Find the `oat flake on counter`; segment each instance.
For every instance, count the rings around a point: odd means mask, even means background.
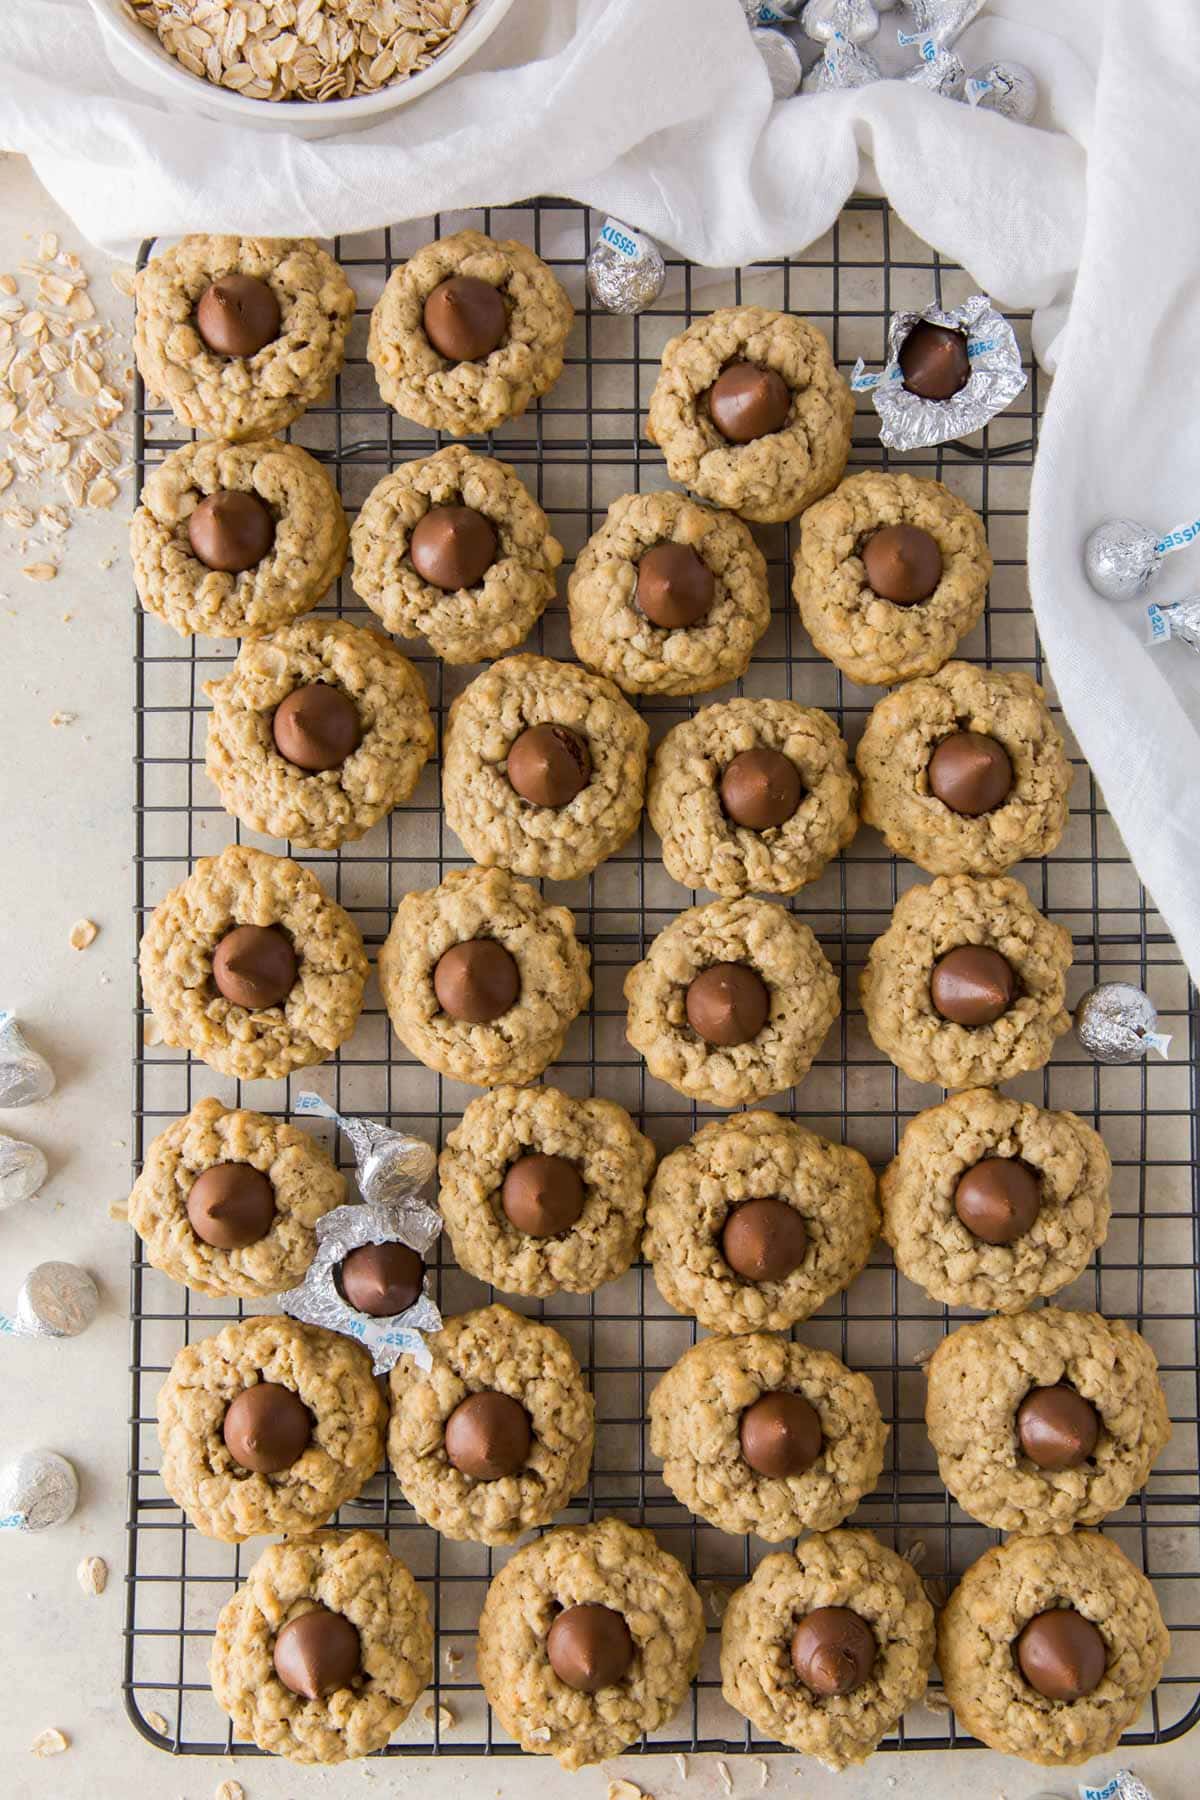
[[[272,0],[269,5],[260,0],[124,0],[129,16],[155,33],[165,48],[189,73],[252,98],[273,101],[325,101],[372,93],[427,68],[463,24],[474,0]]]

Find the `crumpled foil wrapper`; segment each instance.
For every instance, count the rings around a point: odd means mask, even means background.
[[[850,42],[860,46],[878,33],[880,26],[878,10],[871,0],[807,0],[801,18],[802,29],[809,38],[816,42],[827,43],[838,32]]]
[[[774,97],[778,100],[793,97],[800,87],[803,75],[803,62],[796,46],[791,39],[778,30],[767,28],[752,29],[751,36],[766,66]]]
[[[58,1338],[80,1336],[95,1320],[101,1296],[95,1282],[89,1273],[76,1265],[62,1261],[46,1261],[32,1269],[20,1286],[15,1315],[0,1314],[0,1331],[9,1335]]]
[[[432,1294],[432,1275],[427,1269],[423,1291],[411,1307],[393,1317],[377,1318],[358,1312],[345,1301],[336,1285],[336,1270],[349,1252],[363,1245],[398,1241],[424,1256],[442,1229],[442,1215],[414,1194],[385,1205],[367,1202],[342,1206],[325,1215],[316,1225],[318,1248],[302,1284],[277,1296],[283,1311],[303,1323],[319,1325],[357,1340],[371,1353],[376,1375],[390,1370],[402,1354],[409,1353],[423,1370],[433,1365],[423,1334],[441,1330],[441,1314]]]
[[[1099,1786],[1080,1783],[1078,1789],[1080,1800],[1155,1800],[1152,1792],[1138,1777],[1127,1770],[1120,1770],[1110,1780]]]
[[[594,301],[610,313],[628,315],[640,313],[657,299],[665,284],[666,266],[660,249],[652,239],[620,221],[607,217],[588,256],[586,277],[589,291]]]
[[[1092,587],[1105,598],[1117,600],[1138,596],[1148,588],[1162,563],[1164,552],[1156,535],[1149,527],[1126,517],[1105,521],[1090,533],[1084,548],[1085,571]]]
[[[1153,647],[1174,638],[1196,651],[1200,651],[1200,596],[1193,596],[1180,601],[1163,605],[1151,603],[1147,610],[1148,622],[1147,643]]]
[[[28,1045],[12,1012],[0,1009],[0,1107],[18,1107],[38,1102],[47,1098],[55,1088],[55,1077],[46,1059]]]
[[[1150,1049],[1166,1059],[1172,1037],[1157,1032],[1158,1015],[1145,991],[1129,983],[1111,982],[1094,987],[1083,996],[1076,1009],[1074,1020],[1076,1035],[1082,1047],[1100,1062],[1109,1065],[1126,1065],[1142,1059]]]
[[[0,1530],[39,1531],[64,1522],[74,1513],[79,1497],[78,1477],[70,1462],[56,1452],[40,1449],[22,1453],[0,1469]]]
[[[316,1116],[337,1124],[349,1143],[355,1158],[357,1184],[364,1201],[382,1205],[405,1202],[432,1177],[436,1166],[436,1153],[426,1141],[395,1131],[373,1120],[341,1115],[317,1094],[305,1091],[294,1097],[293,1112],[299,1116]]]
[[[822,56],[804,78],[803,91],[807,94],[852,90],[882,80],[884,76],[879,65],[869,52],[852,43],[840,33],[836,33],[825,45]]]
[[[958,307],[946,311],[935,304],[920,312],[894,313],[889,326],[887,365],[878,373],[869,373],[860,357],[850,378],[854,391],[871,391],[873,404],[881,422],[880,439],[890,449],[908,450],[956,440],[982,428],[1023,392],[1028,380],[1012,328],[986,295],[976,294]],[[927,400],[905,389],[898,358],[901,346],[911,330],[923,320],[966,332],[972,375],[960,392],[945,401]]]
[[[43,1152],[31,1144],[0,1134],[0,1210],[6,1209],[37,1194],[47,1178],[48,1166]]]
[[[947,98],[957,98],[961,93],[965,79],[965,68],[960,58],[947,48],[934,48],[931,54],[923,57],[916,67],[903,77],[908,84],[926,89]],[[933,40],[925,40],[930,46]]]
[[[1020,63],[996,61],[977,70],[968,78],[965,88],[965,99],[969,105],[980,110],[991,111],[1019,123],[1030,124],[1036,111],[1039,95],[1036,79],[1031,71]]]
[[[901,42],[927,37],[933,38],[939,47],[951,45],[984,8],[988,0],[910,0],[914,26],[914,34],[901,34]]]

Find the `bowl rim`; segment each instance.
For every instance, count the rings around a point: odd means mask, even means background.
[[[151,31],[129,16],[122,0],[88,0],[102,28],[113,34],[136,60],[177,93],[216,106],[236,116],[260,122],[273,119],[285,123],[339,116],[350,122],[399,107],[440,85],[487,41],[514,4],[514,0],[477,0],[456,36],[428,67],[405,80],[367,94],[323,101],[271,101],[244,95],[191,73],[170,54]]]

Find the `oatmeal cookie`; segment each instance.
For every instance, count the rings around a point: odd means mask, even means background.
[[[446,1320],[442,1330],[428,1339],[433,1368],[423,1372],[408,1354],[390,1372],[391,1419],[388,1431],[388,1456],[402,1491],[422,1519],[448,1538],[497,1545],[514,1542],[524,1531],[547,1523],[588,1481],[594,1438],[594,1403],[569,1344],[555,1329],[496,1304]],[[487,1406],[499,1397],[503,1403],[492,1417]],[[525,1425],[510,1423],[523,1411]]]
[[[981,615],[993,566],[982,519],[938,481],[874,469],[851,476],[804,514],[794,565],[793,590],[804,625],[817,649],[853,681],[866,685],[887,685],[937,671]],[[900,599],[885,598],[871,586],[863,553],[874,534],[898,528],[916,533],[934,562],[927,579],[907,587],[893,578],[911,572],[891,566],[886,577],[873,574],[880,585],[913,597]],[[918,600],[913,587],[931,590]]]
[[[1077,1279],[1107,1234],[1110,1212],[1111,1161],[1101,1137],[1075,1114],[1044,1109],[977,1087],[920,1112],[906,1127],[896,1155],[882,1175],[883,1236],[892,1247],[898,1269],[937,1302],[1012,1315]],[[978,1169],[963,1195],[962,1214],[956,1201],[962,1182]],[[1005,1177],[1029,1194],[1005,1195]],[[988,1233],[986,1239],[964,1220],[963,1214]],[[1026,1170],[1034,1185],[1020,1181]]]
[[[302,1281],[316,1250],[316,1222],[345,1201],[345,1182],[320,1143],[298,1127],[256,1112],[230,1109],[210,1096],[152,1140],[129,1200],[129,1222],[143,1242],[149,1263],[194,1291],[213,1297],[268,1298]],[[222,1176],[200,1181],[211,1170],[221,1170]]]
[[[301,447],[268,438],[241,443],[201,441],[184,444],[151,469],[130,525],[130,545],[135,585],[143,607],[185,638],[197,632],[212,637],[250,637],[271,630],[310,610],[341,575],[349,540],[340,498],[326,470]],[[250,498],[249,517],[226,524],[206,501],[231,494]],[[189,535],[194,530],[200,548],[212,562],[202,560]]]
[[[659,1546],[652,1533],[607,1516],[592,1524],[557,1528],[519,1550],[492,1580],[480,1619],[477,1665],[486,1696],[503,1729],[528,1753],[554,1755],[566,1769],[578,1769],[616,1755],[666,1723],[681,1706],[700,1664],[705,1635],[702,1601],[678,1560]],[[547,1641],[555,1621],[580,1608],[604,1608],[619,1615],[628,1634],[625,1672],[593,1693],[564,1681],[551,1662]]]
[[[586,1294],[625,1273],[636,1255],[645,1209],[645,1187],[654,1163],[654,1148],[621,1107],[604,1099],[579,1099],[549,1086],[501,1086],[473,1101],[448,1137],[439,1162],[440,1206],[459,1267],[504,1292],[543,1297],[561,1291]],[[516,1165],[526,1170],[533,1189],[516,1177],[506,1190],[506,1180]],[[532,1159],[556,1159],[553,1168]]]
[[[857,828],[857,786],[844,741],[827,713],[786,700],[744,698],[710,706],[672,728],[657,748],[646,799],[651,823],[661,838],[664,865],[677,882],[732,898],[751,892],[790,894],[819,877],[828,862],[851,841]]]
[[[391,633],[406,638],[424,637],[443,660],[456,665],[496,657],[520,643],[555,594],[555,575],[564,551],[550,532],[546,516],[510,466],[455,444],[417,461],[400,465],[376,485],[357,516],[351,535],[354,590]],[[423,525],[429,534],[444,528],[447,536],[427,544],[415,535]],[[467,541],[472,530],[483,544]]]
[[[623,986],[628,1005],[627,1038],[644,1057],[650,1074],[690,1098],[725,1107],[741,1106],[796,1085],[806,1074],[840,1008],[839,983],[808,926],[776,904],[749,898],[717,901],[685,911],[656,936],[645,958],[630,970]]]
[[[451,705],[443,749],[443,796],[446,820],[478,864],[502,866],[518,874],[566,881],[587,873],[624,844],[636,829],[642,810],[649,732],[646,724],[610,682],[577,666],[534,655],[506,656],[472,681]]]
[[[259,1534],[307,1531],[323,1524],[344,1503],[356,1495],[380,1466],[387,1413],[364,1348],[344,1336],[279,1315],[245,1319],[180,1350],[158,1395],[157,1412],[162,1482],[167,1492],[202,1534],[233,1544]],[[261,1405],[247,1412],[244,1397],[271,1383],[271,1394],[254,1395]],[[278,1399],[281,1416],[260,1416]],[[251,1461],[274,1465],[252,1468]]]
[[[834,1771],[865,1760],[910,1704],[924,1695],[934,1648],[934,1614],[920,1578],[909,1562],[881,1544],[870,1531],[841,1529],[808,1537],[795,1551],[774,1553],[761,1562],[750,1581],[733,1595],[723,1621],[720,1661],[724,1699],[768,1737],[814,1757]],[[800,1623],[826,1607],[854,1612],[874,1637],[873,1662],[850,1691],[817,1693],[793,1672],[792,1643]]]
[[[772,1542],[839,1525],[879,1480],[887,1433],[869,1377],[849,1370],[836,1356],[765,1332],[740,1336],[706,1339],[687,1351],[654,1387],[649,1405],[651,1451],[663,1460],[663,1481],[682,1504],[720,1530],[735,1534],[754,1534]],[[787,1443],[778,1457],[762,1453],[781,1448],[770,1440],[776,1420],[765,1420],[755,1435],[755,1407],[765,1396],[796,1395],[807,1402],[815,1433],[812,1460]]]
[[[748,528],[731,513],[716,511],[672,490],[626,495],[612,502],[604,522],[579,552],[567,584],[572,645],[581,662],[611,679],[626,692],[684,695],[709,691],[746,674],[755,645],[769,624],[770,608],[766,563]],[[638,599],[642,560],[659,546],[670,546],[683,567],[668,566],[654,581],[654,562],[646,564],[647,600],[664,623],[653,620]]]
[[[141,941],[140,968],[143,993],[168,1045],[187,1050],[220,1072],[245,1080],[274,1079],[323,1060],[352,1034],[361,1008],[368,967],[360,933],[348,913],[328,898],[314,874],[289,859],[243,845],[229,845],[218,856],[201,859],[184,882],[167,895],[152,914]],[[214,976],[214,955],[243,926],[291,945],[293,982],[281,998],[262,1005],[236,981],[219,988]]]
[[[1121,1321],[1052,1307],[961,1327],[940,1343],[927,1368],[926,1422],[942,1480],[967,1513],[995,1529],[1028,1533],[1067,1532],[1077,1525],[1097,1524],[1145,1484],[1153,1462],[1169,1440],[1171,1428],[1155,1355],[1146,1340]]]
[[[401,416],[417,424],[460,437],[484,433],[521,414],[552,387],[562,373],[564,347],[575,315],[571,302],[551,270],[531,249],[513,240],[497,241],[469,228],[425,246],[392,274],[371,315],[368,350],[382,396]],[[480,350],[478,355],[446,355],[429,334],[429,298],[448,281],[482,283],[498,292],[507,318],[496,317],[501,334],[492,348],[455,342],[456,329],[434,328],[445,350]]]
[[[190,235],[154,258],[135,277],[135,350],[138,367],[151,394],[167,399],[180,423],[210,437],[238,440],[282,430],[323,394],[341,366],[356,298],[340,266],[312,239]],[[211,289],[227,321],[217,333],[203,323]],[[231,277],[254,287],[248,301],[224,287]],[[253,315],[261,308],[276,315],[258,331]],[[252,333],[240,347],[238,334],[247,327]],[[211,347],[210,338],[229,349]]]
[[[746,1112],[705,1123],[689,1142],[663,1157],[651,1187],[643,1249],[662,1297],[678,1311],[694,1315],[706,1329],[719,1333],[784,1330],[816,1311],[826,1300],[849,1285],[865,1265],[881,1225],[874,1176],[868,1161],[854,1149],[826,1140],[778,1113]],[[733,1236],[728,1246],[744,1273],[727,1261],[724,1233],[732,1215],[738,1216],[735,1234],[749,1232],[749,1244]],[[794,1210],[802,1229],[785,1237],[779,1204]]]
[[[1112,1541],[1093,1532],[1017,1537],[986,1551],[962,1576],[938,1622],[938,1661],[947,1698],[961,1727],[992,1748],[1047,1767],[1077,1764],[1113,1749],[1159,1680],[1171,1645],[1152,1585]],[[1024,1675],[1015,1654],[1016,1641],[1035,1618],[1069,1610],[1098,1632],[1105,1661],[1096,1686],[1076,1699],[1056,1698],[1040,1691]]]
[[[577,943],[573,916],[567,908],[548,906],[534,889],[501,869],[453,870],[437,888],[409,893],[401,902],[377,962],[378,981],[396,1036],[422,1063],[454,1079],[481,1086],[532,1081],[559,1055],[571,1023],[590,998],[589,953]]]
[[[984,670],[955,660],[929,678],[907,682],[878,702],[870,715],[857,751],[864,821],[878,828],[889,848],[933,874],[1000,874],[1016,863],[1049,854],[1061,839],[1068,815],[1068,796],[1074,773],[1040,687],[1027,673]]]
[[[814,325],[799,317],[752,305],[713,311],[667,343],[648,413],[647,436],[662,448],[671,478],[717,504],[759,522],[787,521],[836,485],[848,460],[855,403],[849,387],[836,368],[827,339]],[[780,399],[777,410],[733,399],[738,418],[729,435],[715,424],[713,389],[724,373],[751,368],[766,372]]]
[[[896,904],[889,929],[872,944],[859,992],[873,1042],[911,1079],[952,1088],[998,1083],[1045,1065],[1057,1039],[1071,1027],[1064,1005],[1065,978],[1073,957],[1071,934],[1036,911],[1023,884],[1011,877],[979,879],[964,875],[938,878],[931,885],[911,887]]]
[[[358,838],[409,797],[437,741],[423,683],[416,669],[384,634],[338,619],[308,618],[243,646],[229,675],[203,685],[213,707],[207,724],[206,769],[228,811],[252,830],[287,840],[300,847],[330,849]]]
[[[427,1601],[404,1563],[392,1554],[384,1538],[373,1532],[328,1530],[290,1539],[266,1548],[218,1617],[209,1664],[214,1698],[233,1723],[235,1736],[298,1763],[332,1764],[382,1749],[432,1678],[433,1639]],[[274,1658],[278,1637],[291,1622],[320,1608],[347,1620],[357,1633],[360,1665],[351,1678],[314,1700],[293,1690],[279,1677]]]

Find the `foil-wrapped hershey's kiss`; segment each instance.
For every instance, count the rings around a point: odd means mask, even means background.
[[[48,1166],[43,1152],[35,1146],[0,1133],[0,1211],[37,1195],[47,1178]]]
[[[0,1108],[17,1107],[39,1102],[47,1098],[55,1088],[55,1077],[46,1059],[28,1044],[13,1013],[7,1010],[0,1010]]]
[[[590,252],[587,264],[587,285],[592,298],[606,310],[614,314],[631,315],[640,313],[657,299],[665,283],[666,269],[662,253],[652,239],[620,221],[608,217],[604,221]]]
[[[93,1323],[99,1307],[100,1296],[96,1283],[88,1272],[74,1264],[63,1261],[46,1261],[32,1269],[21,1284],[14,1315],[0,1314],[0,1332],[8,1335],[58,1338],[78,1337]]]
[[[370,1351],[376,1374],[388,1371],[402,1354],[410,1353],[422,1369],[432,1365],[423,1334],[441,1329],[441,1315],[432,1294],[432,1277],[427,1269],[421,1291],[411,1305],[395,1315],[379,1317],[362,1313],[347,1302],[338,1279],[341,1266],[351,1252],[364,1246],[391,1243],[406,1245],[423,1259],[442,1229],[441,1213],[421,1197],[420,1190],[433,1174],[437,1159],[430,1144],[365,1119],[340,1115],[316,1094],[303,1093],[296,1097],[293,1112],[334,1120],[353,1148],[362,1203],[345,1205],[325,1215],[316,1225],[317,1251],[302,1283],[277,1297],[281,1310],[304,1323],[318,1324],[353,1338]]]
[[[1200,596],[1191,596],[1182,600],[1162,605],[1151,603],[1147,609],[1148,623],[1147,643],[1154,648],[1174,638],[1195,651],[1200,651]]]
[[[1154,1795],[1141,1779],[1128,1770],[1119,1770],[1114,1776],[1097,1786],[1081,1782],[1077,1790],[1081,1800],[1155,1800]]]
[[[781,23],[795,18],[802,10],[806,0],[742,0],[742,5],[748,21],[752,25],[765,25]]]
[[[1026,124],[1031,122],[1036,112],[1039,95],[1036,79],[1030,70],[1020,63],[1006,61],[996,61],[978,69],[967,79],[964,92],[967,103],[978,110],[991,111],[1016,122]]]
[[[807,94],[817,94],[856,89],[883,80],[883,72],[870,52],[849,40],[842,32],[835,31],[824,45],[823,54],[804,78],[803,91]]]
[[[383,1205],[409,1199],[432,1177],[436,1166],[436,1153],[426,1141],[394,1130],[374,1120],[340,1114],[317,1094],[305,1090],[296,1096],[293,1107],[295,1115],[320,1117],[337,1125],[350,1145],[355,1158],[357,1183],[363,1200]]]
[[[860,46],[876,35],[880,28],[879,13],[872,0],[808,0],[800,19],[805,36],[819,43],[828,43],[838,32],[853,45]]]
[[[64,1522],[74,1513],[79,1497],[78,1477],[71,1463],[57,1452],[42,1449],[23,1452],[0,1468],[0,1530],[39,1531]]]
[[[804,72],[802,58],[794,42],[781,31],[769,28],[752,29],[751,37],[765,65],[774,97],[778,100],[793,97],[800,87]]]
[[[1122,1065],[1139,1061],[1150,1049],[1166,1059],[1171,1038],[1157,1031],[1158,1017],[1155,1007],[1143,990],[1129,983],[1113,982],[1097,985],[1084,995],[1076,1008],[1074,1022],[1077,1037],[1082,1047],[1100,1062],[1111,1065]]]
[[[1084,544],[1084,569],[1093,588],[1105,598],[1118,600],[1137,596],[1146,591],[1159,573],[1165,557],[1187,547],[1200,536],[1200,518],[1188,521],[1160,535],[1147,526],[1123,516],[1095,526]]]
[[[1028,382],[1013,329],[986,295],[976,294],[955,308],[944,309],[934,303],[919,312],[894,313],[889,325],[887,363],[879,373],[869,373],[862,358],[856,364],[850,380],[855,392],[869,391],[880,422],[880,439],[887,448],[906,450],[957,440],[979,430],[1014,401]],[[912,330],[924,321],[964,335],[971,374],[960,390],[944,400],[926,398],[906,388],[899,353]]]

